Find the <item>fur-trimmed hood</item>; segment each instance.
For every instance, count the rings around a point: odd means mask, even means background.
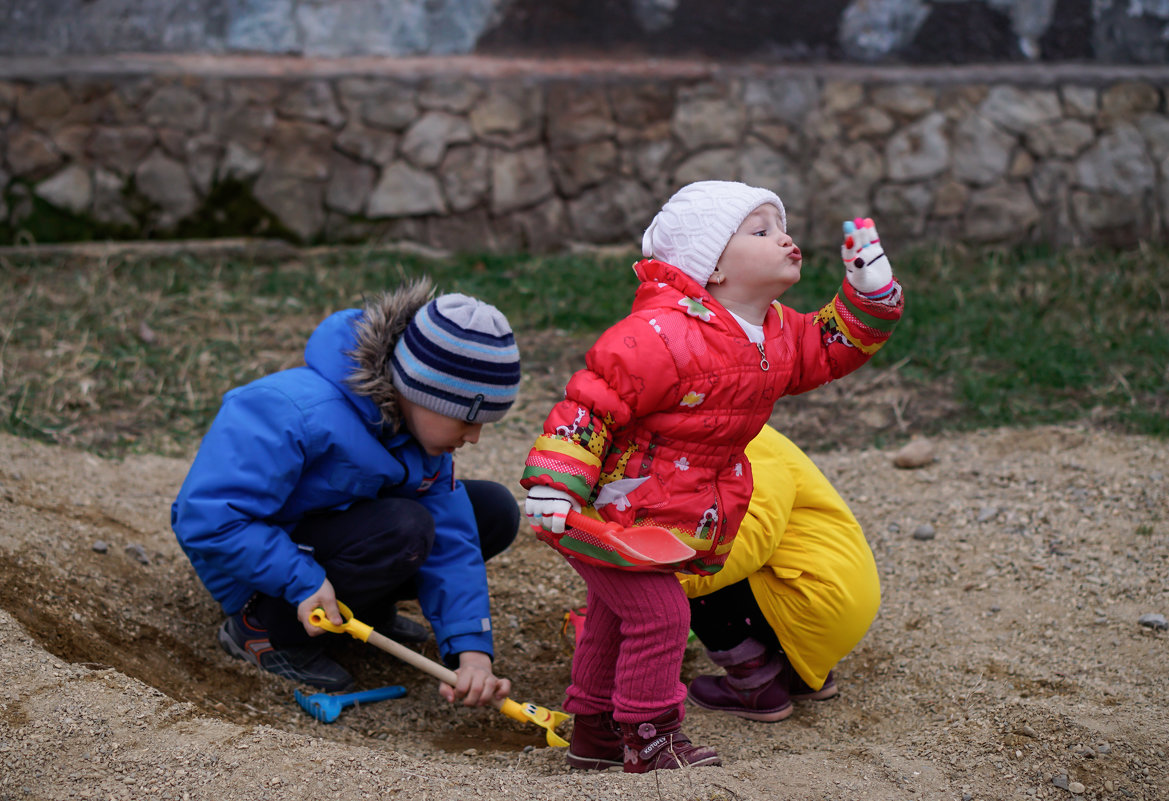
[[[426,277],[404,285],[397,289],[379,294],[367,302],[354,322],[355,347],[347,354],[354,362],[353,370],[346,380],[347,387],[356,395],[369,398],[380,410],[382,424],[395,429],[400,421],[400,410],[397,391],[393,384],[391,368],[391,356],[398,340],[417,312],[432,299],[434,291],[431,281]]]

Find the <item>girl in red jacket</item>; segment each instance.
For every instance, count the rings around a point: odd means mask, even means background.
[[[775,300],[800,279],[801,253],[787,232],[784,206],[774,192],[734,182],[702,181],[683,187],[665,204],[643,235],[643,260],[633,265],[640,282],[630,315],[604,333],[586,355],[586,368],[573,375],[529,454],[521,484],[529,490],[524,510],[540,537],[562,552],[587,584],[588,623],[576,649],[564,708],[576,717],[567,761],[575,768],[602,769],[622,764],[626,773],[721,763],[713,748],[694,746],[681,731],[686,692],[679,675],[691,618],[687,598],[674,573],[712,575],[724,564],[752,493],[752,472],[743,450],[765,425],[779,396],[808,391],[859,368],[886,341],[902,312],[902,295],[870,219],[845,223],[844,258],[847,276],[835,298],[815,313],[798,313]],[[648,567],[637,564],[565,522],[570,509],[626,526],[664,526],[696,553],[684,563]]]

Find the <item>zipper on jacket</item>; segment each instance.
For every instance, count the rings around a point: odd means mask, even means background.
[[[761,370],[765,372],[769,370],[769,362],[766,356],[763,343],[757,342],[756,344],[761,356],[760,366]]]

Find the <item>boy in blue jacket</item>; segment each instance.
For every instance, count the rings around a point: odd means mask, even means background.
[[[508,695],[511,683],[495,676],[485,560],[507,548],[518,533],[519,507],[508,489],[496,482],[455,480],[451,453],[464,444],[477,442],[483,424],[501,419],[514,401],[520,379],[519,354],[507,319],[491,305],[454,293],[434,298],[428,280],[380,295],[362,308],[339,311],[322,322],[307,341],[304,366],[279,372],[228,392],[172,507],[170,520],[179,542],[202,581],[227,614],[217,639],[226,652],[278,675],[332,692],[350,686],[353,678],[324,652],[308,615],[320,606],[334,624],[343,624],[338,598],[360,619],[398,639],[420,641],[426,637],[423,627],[396,616],[395,602],[416,596],[436,638],[441,657],[458,675],[457,686],[438,688],[447,701],[483,706]]]

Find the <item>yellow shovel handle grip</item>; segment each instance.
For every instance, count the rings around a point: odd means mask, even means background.
[[[372,627],[353,618],[351,610],[344,604],[338,601],[337,605],[345,622],[340,626],[333,624],[328,618],[323,608],[318,607],[310,613],[310,621],[313,625],[334,633],[347,633],[359,640],[367,642],[373,631]]]

